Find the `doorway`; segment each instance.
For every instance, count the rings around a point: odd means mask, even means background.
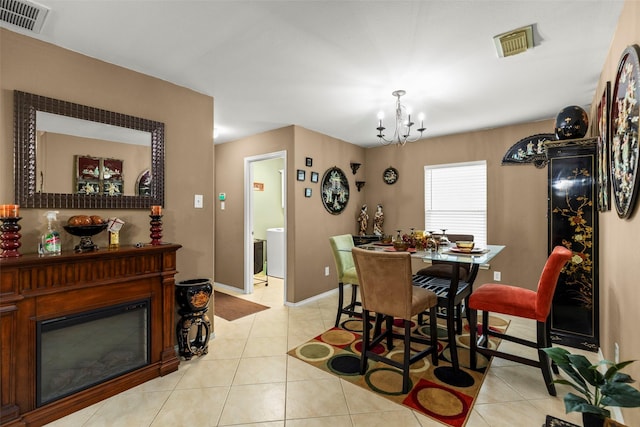
[[[249,294],[254,292],[254,275],[257,262],[255,256],[255,244],[257,240],[263,240],[266,254],[265,272],[268,279],[270,258],[267,242],[267,229],[282,229],[281,236],[282,244],[278,245],[280,253],[271,254],[272,268],[276,268],[272,262],[278,260],[278,274],[282,276],[284,287],[283,302],[285,298],[287,286],[286,271],[286,238],[287,234],[286,223],[286,212],[287,208],[286,197],[286,150],[244,158],[245,180],[244,184],[245,208],[244,215],[245,235],[244,250],[244,293]]]

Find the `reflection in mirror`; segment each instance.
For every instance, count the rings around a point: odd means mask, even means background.
[[[164,123],[149,120],[22,92],[14,91],[15,122],[15,199],[22,207],[47,208],[126,208],[141,209],[164,204]]]
[[[151,133],[37,111],[36,116],[36,159],[37,181],[36,188],[37,192],[56,193],[85,193],[82,186],[84,179],[82,172],[79,168],[79,157],[88,157],[104,159],[118,159],[122,170],[116,170],[117,178],[97,168],[93,177],[101,185],[107,195],[110,182],[120,182],[117,195],[140,195],[140,179],[142,174],[150,169],[151,157]]]

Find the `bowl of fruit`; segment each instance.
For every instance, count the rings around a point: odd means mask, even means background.
[[[107,228],[107,222],[99,216],[93,215],[77,215],[71,217],[63,227],[69,234],[80,237],[80,243],[73,249],[77,252],[83,252],[97,250],[98,246],[94,244],[91,237],[101,232]]]

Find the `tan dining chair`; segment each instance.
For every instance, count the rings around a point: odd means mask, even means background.
[[[330,244],[334,258],[338,280],[338,288],[339,292],[338,303],[338,309],[335,323],[335,327],[339,326],[341,316],[344,314],[351,316],[360,317],[362,313],[355,308],[362,305],[357,299],[359,282],[351,251],[354,247],[353,235],[347,234],[329,237]],[[351,296],[350,303],[344,306],[344,290],[345,284],[351,285]]]
[[[410,254],[406,252],[394,252],[376,251],[354,248],[352,252],[359,280],[363,311],[363,342],[360,367],[361,375],[366,373],[369,358],[385,363],[402,370],[402,392],[407,393],[410,388],[410,365],[430,354],[434,365],[438,365],[437,342],[437,318],[433,309],[437,304],[437,296],[433,292],[413,286]],[[430,338],[420,337],[412,334],[412,328],[416,323],[411,319],[430,308]],[[387,352],[394,348],[394,338],[402,340],[404,348],[402,361],[395,360],[372,350],[379,344],[386,340]],[[403,334],[394,332],[393,327],[395,318],[402,319]],[[411,343],[426,344],[426,348],[411,355]],[[375,313],[375,329],[371,326],[371,313]],[[381,326],[384,320],[386,324],[385,329]],[[370,329],[374,329],[373,337]]]

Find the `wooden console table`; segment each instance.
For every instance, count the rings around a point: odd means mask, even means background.
[[[175,348],[175,296],[176,252],[182,246],[175,244],[165,244],[155,246],[147,245],[141,248],[125,247],[115,250],[101,250],[85,253],[66,252],[59,256],[24,255],[18,258],[0,259],[0,334],[1,342],[0,365],[0,423],[4,426],[40,426],[152,379],[178,370],[179,360]],[[97,385],[38,407],[36,403],[36,328],[37,322],[134,301],[147,298],[150,302],[150,359],[147,365]]]

